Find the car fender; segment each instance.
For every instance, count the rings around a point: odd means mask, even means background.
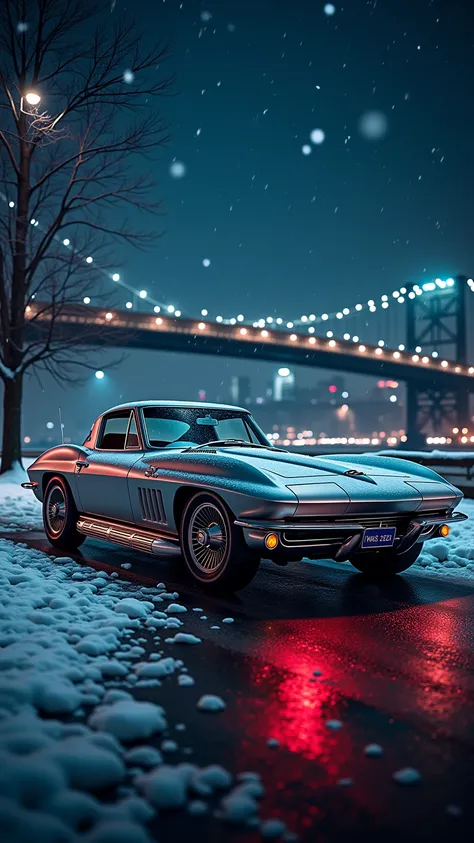
[[[43,501],[44,483],[44,476],[50,474],[59,474],[67,480],[73,496],[76,507],[80,509],[76,469],[76,460],[87,459],[90,449],[75,445],[60,445],[49,449],[39,456],[27,469],[28,476],[31,482],[39,484],[34,488],[34,493],[38,500]]]

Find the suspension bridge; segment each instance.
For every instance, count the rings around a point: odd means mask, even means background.
[[[275,317],[249,321],[241,314],[228,318],[218,315],[212,320],[207,311],[197,319],[187,317],[170,305],[154,305],[149,313],[128,308],[107,309],[94,307],[90,301],[64,306],[56,320],[55,330],[63,337],[87,344],[214,355],[269,361],[395,379],[407,384],[407,435],[411,445],[420,444],[420,438],[432,429],[469,426],[469,396],[474,390],[474,366],[469,365],[467,348],[469,311],[468,298],[474,286],[473,280],[461,277],[402,287],[393,298],[398,308],[405,303],[404,342],[390,345],[385,338],[372,343],[362,341],[363,334],[353,334],[341,323],[348,317],[358,318],[364,306],[357,305],[347,313],[308,315],[286,322]],[[44,328],[50,319],[48,306],[34,300],[27,309],[31,333]],[[371,328],[369,315],[377,311],[377,304],[367,303],[362,327]],[[388,303],[388,298],[382,297],[381,304]],[[383,314],[390,308],[379,307]],[[393,329],[393,321],[385,330]],[[382,330],[378,319],[377,330]]]
[[[202,308],[198,318],[168,302],[158,301],[146,291],[127,283],[119,274],[100,267],[91,255],[80,254],[71,239],[55,236],[61,247],[70,250],[78,261],[90,265],[116,290],[115,299],[126,298],[124,305],[109,310],[95,307],[91,297],[85,296],[82,302],[63,306],[55,324],[55,332],[85,343],[101,344],[258,359],[362,374],[397,378],[407,384],[407,437],[413,446],[421,444],[427,432],[468,428],[470,420],[470,396],[474,390],[474,366],[469,365],[471,332],[467,328],[474,323],[474,279],[463,276],[407,284],[364,302],[360,301],[335,312],[317,312],[293,316],[271,315],[248,318],[245,314],[227,315]],[[26,308],[29,334],[33,335],[45,328],[51,314],[47,302],[38,302],[32,298]],[[1,192],[0,197],[12,210],[16,204]],[[33,230],[41,226],[37,219],[31,218]]]

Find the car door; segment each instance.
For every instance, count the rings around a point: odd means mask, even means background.
[[[76,469],[77,486],[83,513],[100,516],[122,522],[134,522],[128,488],[127,476],[132,466],[140,457],[142,451],[135,412],[129,409],[112,412],[105,415],[102,420],[95,447],[87,457],[86,461]]]
[[[174,483],[160,482],[160,463],[161,459],[165,460],[170,451],[159,452],[155,451],[145,455],[131,467],[128,478],[129,491],[133,515],[135,522],[138,526],[161,532],[173,531],[168,517],[172,512],[172,494],[174,490]]]

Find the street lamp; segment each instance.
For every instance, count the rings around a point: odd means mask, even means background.
[[[41,101],[41,96],[34,91],[28,91],[25,95],[21,97],[20,104],[20,110],[25,113],[31,113],[23,107],[25,101],[29,106],[34,107],[38,106]]]

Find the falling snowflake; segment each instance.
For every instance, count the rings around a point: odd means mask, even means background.
[[[302,146],[302,151],[303,155],[307,156],[307,155],[311,154],[312,149],[310,145],[308,144],[306,144]]]
[[[210,21],[212,17],[212,13],[210,11],[204,10],[203,10],[200,15],[202,21],[206,23]]]
[[[169,168],[170,175],[175,179],[179,179],[184,177],[186,173],[186,166],[183,162],[175,160],[171,164]]]
[[[235,24],[231,23],[230,22],[227,26],[228,31],[233,33],[234,31],[235,33],[236,28]]]
[[[196,137],[198,137],[201,133],[201,128],[198,128],[196,131]]]
[[[202,263],[204,267],[209,267],[211,263],[211,262],[208,258],[204,258],[206,259],[203,259]]]
[[[336,10],[336,8],[334,4],[330,3],[326,3],[324,7],[324,12],[327,16],[331,16],[335,14]]]
[[[372,140],[378,140],[384,137],[388,131],[388,119],[384,113],[379,111],[368,111],[363,114],[360,119],[358,125],[360,134],[367,139]]]
[[[310,136],[311,140],[314,144],[319,145],[323,143],[325,139],[325,132],[321,129],[315,129],[311,132]]]
[[[124,71],[123,76],[123,81],[127,84],[131,84],[134,80],[134,72],[129,69],[128,69]]]
[[[17,32],[20,33],[24,33],[28,30],[29,26],[27,22],[22,22],[17,23]]]

